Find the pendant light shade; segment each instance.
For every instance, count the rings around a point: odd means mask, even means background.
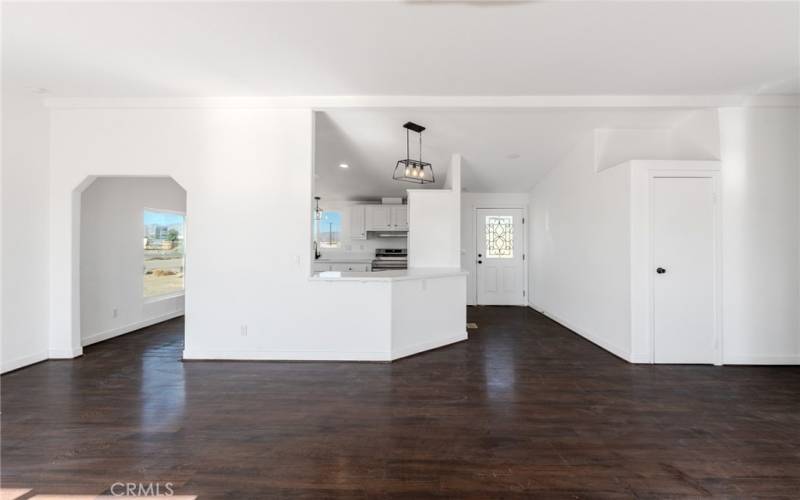
[[[406,129],[407,139],[407,153],[406,158],[398,161],[393,173],[393,179],[395,180],[422,184],[435,182],[434,172],[431,164],[422,161],[422,143],[421,136],[426,127],[411,122],[407,122],[402,126]],[[419,154],[418,159],[412,159],[410,153],[410,132],[417,132],[419,139]]]
[[[322,219],[322,215],[323,211],[320,207],[319,204],[320,198],[319,196],[315,196],[314,198],[316,202],[316,206],[313,213],[313,220],[314,220],[318,221]]]

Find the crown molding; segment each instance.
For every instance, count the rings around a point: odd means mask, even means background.
[[[46,107],[59,109],[148,108],[310,108],[315,109],[338,108],[710,108],[744,106],[750,101],[778,102],[797,101],[797,96],[690,95],[680,96],[658,95],[654,96],[640,95],[576,95],[572,96],[542,95],[538,96],[296,96],[169,98],[63,98],[53,97],[43,100]]]

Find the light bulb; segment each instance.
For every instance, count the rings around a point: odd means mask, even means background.
[[[424,177],[424,169],[420,168],[419,173],[419,177],[422,178]]]
[[[410,172],[410,168],[407,164],[405,170],[405,176],[409,176]]]
[[[417,175],[417,170],[415,166],[412,170],[411,175],[412,177],[416,177]]]

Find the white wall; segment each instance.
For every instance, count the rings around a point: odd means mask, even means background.
[[[38,97],[23,91],[12,93],[4,90],[2,117],[2,373],[48,358],[48,353],[48,207],[49,115]]]
[[[660,129],[595,129],[594,133],[595,163],[595,170],[599,171],[613,167],[633,158],[665,159],[673,157],[672,150],[672,131],[668,128]]]
[[[716,109],[698,109],[687,113],[685,117],[670,128],[636,129],[595,129],[595,167],[597,171],[612,167],[633,159],[664,160],[687,160],[691,161],[704,160],[719,160],[719,129]]]
[[[445,182],[445,189],[408,189],[409,220],[408,247],[409,250],[408,263],[409,267],[426,267],[459,268],[461,264],[460,248],[461,242],[461,213],[460,209],[461,197],[461,156],[454,153]]]
[[[289,359],[368,359],[386,355],[385,338],[373,334],[387,329],[386,307],[389,299],[379,284],[311,281],[310,276],[310,252],[312,180],[312,112],[308,109],[262,109],[196,108],[177,109],[55,109],[52,116],[52,177],[51,220],[52,300],[51,339],[58,352],[80,352],[77,293],[77,262],[72,244],[78,231],[73,190],[89,175],[169,175],[186,189],[189,222],[186,291],[186,356],[196,358]],[[242,235],[234,257],[229,246],[219,244],[221,238]]]
[[[800,363],[800,305],[798,247],[800,224],[798,217],[800,155],[798,149],[798,108],[753,108],[724,108],[720,113],[723,170],[724,268],[724,338],[723,342],[725,363]]]
[[[703,113],[680,125],[683,130],[672,137],[685,136],[676,157],[698,150],[698,156],[715,156],[717,149],[722,160],[723,252],[723,364],[767,364],[800,363],[800,219],[800,154],[798,150],[798,108],[753,107],[720,109],[718,121]],[[630,167],[619,165],[596,174],[592,172],[592,148],[590,139],[583,142],[533,190],[531,203],[532,219],[531,305],[620,356],[628,358],[634,337],[643,333],[632,330],[627,319],[630,310],[628,196]],[[719,146],[715,148],[710,141],[719,136]],[[637,341],[635,345],[650,345],[645,341]],[[697,143],[688,143],[695,136]]]
[[[477,241],[475,212],[476,208],[521,208],[525,214],[526,221],[525,232],[529,233],[528,227],[530,222],[529,209],[530,195],[526,193],[471,193],[463,192],[461,198],[461,268],[469,273],[467,279],[467,305],[476,305],[476,281]],[[529,238],[520,242],[527,247]],[[528,268],[526,259],[526,274]]]
[[[682,120],[673,127],[672,132],[671,147],[673,159],[702,160],[720,160],[720,134],[718,110],[714,108],[694,110]]]
[[[143,298],[142,258],[143,212],[145,208],[186,212],[186,191],[170,178],[105,177],[96,179],[82,194],[81,201],[80,283],[81,325],[81,338],[84,346],[144,327],[183,314],[184,308],[184,297]]]
[[[392,359],[395,359],[467,339],[466,324],[466,305],[464,300],[465,276],[449,276],[428,279],[400,280],[391,283],[392,306],[391,311],[392,335],[391,339]]]
[[[631,344],[630,319],[630,266],[629,169],[613,167],[598,173],[594,168],[594,137],[589,133],[561,163],[536,185],[531,195],[530,253],[529,294],[531,306],[624,359],[629,359]]]

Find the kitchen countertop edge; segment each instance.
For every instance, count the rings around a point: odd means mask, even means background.
[[[413,268],[404,270],[392,270],[372,272],[339,272],[337,276],[320,276],[318,273],[308,277],[310,281],[331,281],[335,282],[344,281],[379,282],[384,282],[427,279],[451,277],[468,275],[468,272],[458,268]]]

